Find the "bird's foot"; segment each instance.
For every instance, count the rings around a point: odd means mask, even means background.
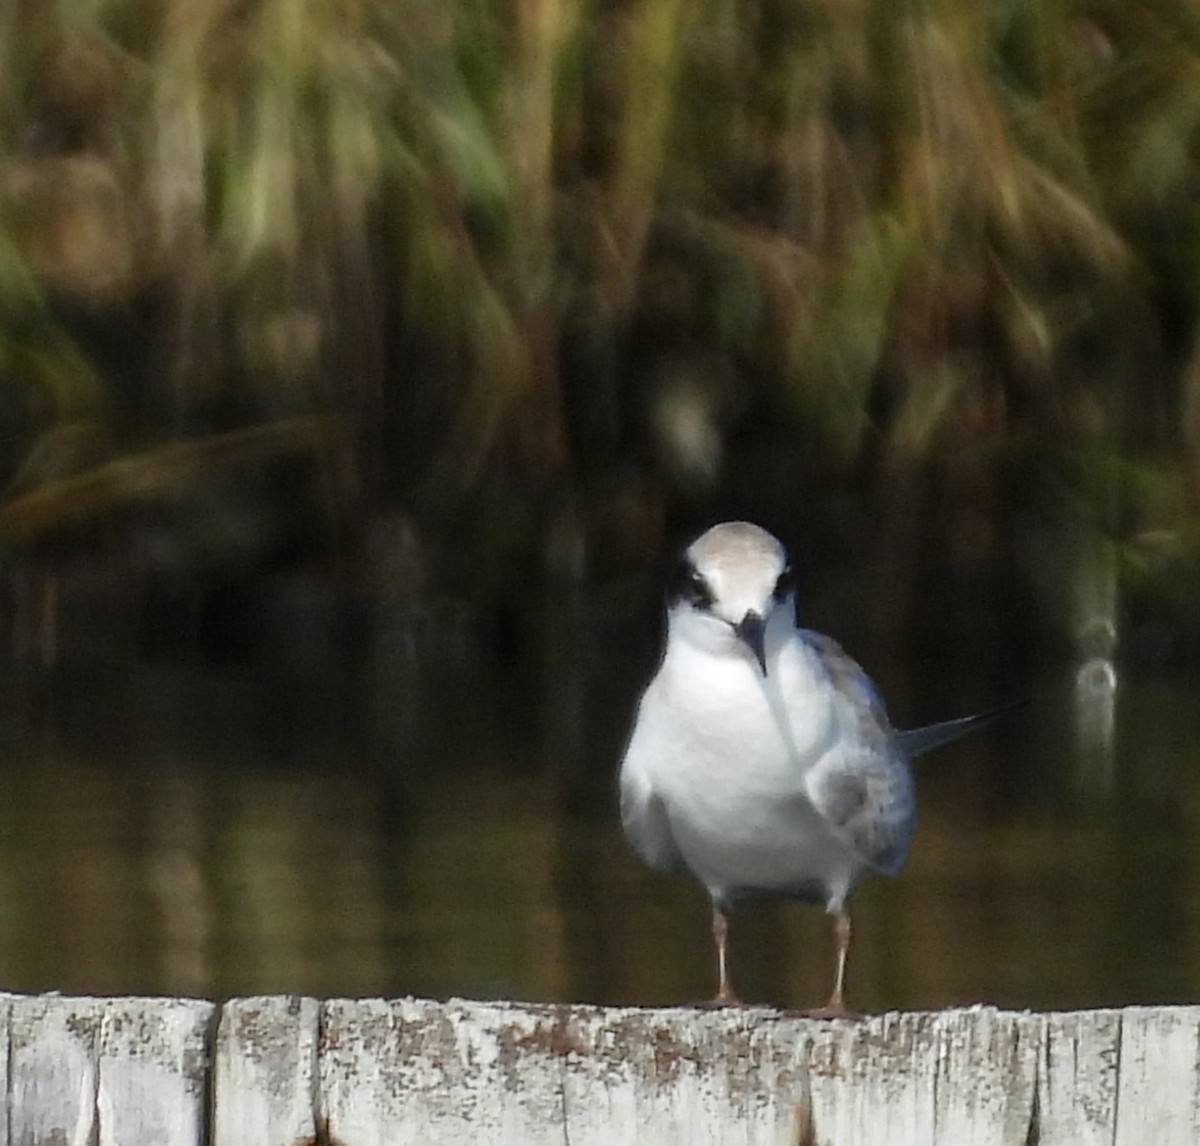
[[[746,1004],[730,989],[722,989],[710,1000],[703,1001],[696,1005],[703,1008],[714,1009],[745,1006]]]

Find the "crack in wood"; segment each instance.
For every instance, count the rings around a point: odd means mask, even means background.
[[[1193,1146],[1200,1138],[1200,1007],[1163,1007],[1053,1015],[1016,1014],[983,1007],[929,1014],[876,1016],[850,1028],[771,1014],[399,1000],[243,999],[215,1006],[202,1000],[6,998],[0,1008],[5,1109],[0,1119],[0,1146],[119,1143],[123,1146],[618,1146],[690,1146],[694,1142],[786,1143],[793,1146],[1066,1146],[1078,1141],[1153,1142],[1155,1146]]]

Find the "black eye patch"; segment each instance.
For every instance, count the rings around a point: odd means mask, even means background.
[[[669,584],[668,599],[671,604],[684,601],[699,609],[709,609],[714,601],[713,593],[707,582],[688,560],[684,557],[676,567]]]
[[[783,572],[779,576],[773,590],[773,596],[776,601],[781,602],[794,590],[794,580],[791,568],[789,566],[784,568]]]

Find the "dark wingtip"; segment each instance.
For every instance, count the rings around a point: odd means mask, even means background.
[[[1016,699],[979,713],[902,731],[897,734],[902,748],[909,757],[921,754],[953,742],[963,736],[987,725],[999,718],[1033,703],[1038,698],[1029,696]]]

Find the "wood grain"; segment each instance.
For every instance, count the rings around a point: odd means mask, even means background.
[[[934,1013],[891,1013],[853,1022],[824,1023],[765,1009],[643,1009],[452,1000],[330,1000],[278,997],[233,1000],[218,1007],[204,1001],[0,996],[0,1146],[509,1146],[708,1146],[1135,1146],[1189,1146],[1200,1141],[1200,1007],[1133,1008],[1052,1014],[1004,1012],[985,1005]]]

